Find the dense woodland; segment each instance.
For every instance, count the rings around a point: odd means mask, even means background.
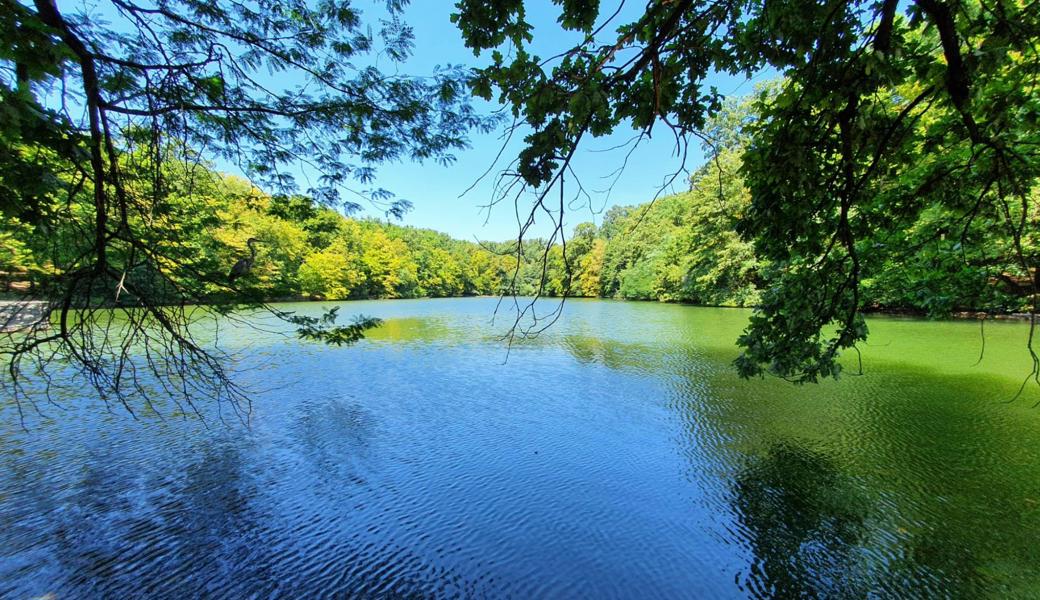
[[[406,226],[396,219],[351,218],[304,195],[271,195],[239,177],[221,174],[180,154],[181,160],[166,166],[167,199],[156,208],[156,222],[176,226],[179,235],[154,240],[157,245],[176,243],[163,253],[181,257],[187,273],[221,273],[250,252],[245,242],[256,239],[256,256],[249,275],[232,283],[219,279],[205,283],[199,297],[228,302],[230,292],[259,300],[415,298],[506,294],[613,298],[746,307],[759,303],[769,262],[756,258],[753,244],[742,239],[737,227],[750,199],[741,177],[741,155],[748,140],[745,130],[754,120],[751,98],[732,102],[712,122],[716,154],[690,178],[690,190],[637,205],[612,207],[596,222],[580,223],[564,241],[547,247],[544,239],[526,239],[519,254],[517,240],[478,242],[457,240],[436,231]],[[925,210],[916,222],[885,241],[900,258],[883,264],[862,284],[866,306],[873,309],[909,311],[942,317],[956,311],[1014,312],[1029,310],[1030,280],[1013,261],[1002,262],[984,253],[1008,241],[984,214],[964,232],[949,233],[950,216],[937,204]],[[58,274],[46,257],[76,248],[81,225],[67,220],[54,231],[42,231],[12,218],[4,230],[0,263],[9,287],[44,286]],[[1024,240],[1027,252],[1040,255],[1040,210],[1034,202],[1029,218],[1035,226]],[[76,198],[82,213],[90,209],[89,193]],[[99,289],[98,293],[119,301],[111,289]]]

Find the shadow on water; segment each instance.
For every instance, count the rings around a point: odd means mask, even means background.
[[[366,408],[345,398],[318,397],[263,414],[277,423],[260,419],[252,431],[240,428],[200,432],[199,423],[124,422],[112,432],[113,446],[88,442],[93,436],[73,423],[59,421],[28,436],[22,452],[3,454],[0,463],[5,472],[0,500],[0,598],[181,598],[316,598],[318,592],[356,597],[478,597],[488,595],[491,581],[477,579],[387,536],[386,529],[408,519],[407,507],[394,507],[394,481],[381,480],[371,443],[380,423]]]
[[[846,480],[832,459],[821,453],[791,444],[780,443],[769,449],[763,456],[752,458],[736,476],[732,484],[732,502],[742,530],[755,558],[743,583],[754,596],[773,598],[842,598],[865,597],[872,587],[855,576],[860,544],[866,533],[867,504],[857,489]]]
[[[977,598],[1001,589],[998,582],[987,576],[974,549],[981,540],[970,540],[941,514],[928,515],[918,526],[924,529],[914,535],[901,526],[890,526],[890,510],[904,500],[887,493],[889,505],[872,498],[860,482],[840,467],[840,462],[822,452],[789,443],[777,443],[762,455],[749,458],[731,482],[731,500],[742,542],[753,552],[753,563],[740,575],[742,587],[755,598]]]
[[[323,400],[303,404],[298,417],[294,420],[291,430],[294,437],[298,440],[301,453],[306,458],[306,467],[314,472],[315,481],[325,485],[334,485],[337,492],[342,492],[345,484],[366,485],[364,462],[371,458],[369,443],[375,425],[374,418],[359,405],[338,400]]]
[[[228,573],[236,572],[236,579],[253,582],[259,592],[273,580],[258,567],[266,562],[257,556],[270,547],[258,542],[268,519],[251,499],[259,493],[249,476],[242,443],[230,442],[198,446],[196,460],[185,465],[182,473],[166,474],[96,448],[85,456],[77,476],[37,482],[36,492],[52,499],[43,503],[23,498],[22,525],[33,528],[36,545],[24,549],[25,568],[38,573],[28,581],[33,588],[0,588],[0,596],[33,597],[53,593],[62,598],[117,597],[155,597],[172,594],[190,598],[206,594],[211,583],[226,581]],[[8,573],[11,583],[18,581],[17,570]],[[45,563],[45,578],[37,561]]]

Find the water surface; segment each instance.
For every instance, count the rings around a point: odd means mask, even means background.
[[[255,390],[249,427],[208,412],[205,423],[160,403],[164,419],[140,410],[137,421],[86,393],[29,416],[24,431],[9,400],[0,405],[0,598],[120,598],[529,597],[896,598],[1040,597],[1040,412],[1035,385],[1009,404],[1028,369],[1023,323],[990,323],[981,364],[978,324],[874,318],[863,354],[865,373],[814,386],[795,386],[773,379],[741,382],[729,367],[747,311],[604,301],[569,301],[564,318],[538,340],[515,345],[507,359],[490,298],[349,303],[344,309],[387,319],[366,341],[348,349],[306,344],[241,328],[222,335],[241,356],[241,382]],[[319,305],[289,307],[317,313]]]

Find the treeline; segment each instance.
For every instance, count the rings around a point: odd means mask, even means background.
[[[567,260],[573,277],[565,278],[561,248],[551,249],[546,291],[557,296],[567,289],[570,295],[730,306],[756,306],[775,270],[792,268],[760,259],[753,244],[741,238],[740,222],[751,201],[741,178],[742,143],[730,144],[692,176],[690,191],[636,206],[614,207],[606,212],[600,226],[580,224],[567,244]],[[1029,312],[1035,283],[1040,288],[1040,273],[1023,268],[1019,252],[1027,263],[1040,255],[1040,196],[1034,191],[1018,210],[1027,227],[1018,239],[1007,230],[1001,215],[980,211],[967,217],[936,203],[907,225],[885,235],[865,236],[862,243],[886,248],[884,263],[864,263],[863,270],[871,275],[861,282],[860,291],[865,309],[903,311],[942,317],[958,311]],[[538,277],[528,274],[522,289],[530,293]],[[536,272],[536,252],[529,252],[527,273]]]
[[[749,200],[739,177],[739,156],[736,150],[728,149],[692,176],[690,191],[636,206],[616,206],[607,211],[598,227],[589,222],[578,225],[566,246],[566,262],[561,247],[555,247],[549,252],[551,272],[547,288],[550,293],[558,295],[567,290],[570,295],[735,306],[754,306],[759,296],[759,274],[761,267],[751,244],[741,239],[734,226]],[[571,267],[571,278],[565,277],[564,262]]]
[[[739,226],[751,200],[740,175],[749,103],[734,103],[717,120],[717,154],[693,175],[689,191],[640,205],[611,207],[598,224],[580,223],[565,243],[548,247],[542,239],[525,240],[518,254],[516,240],[478,243],[453,239],[446,234],[377,220],[349,218],[304,196],[269,195],[242,179],[182,160],[164,165],[163,192],[141,229],[154,234],[149,245],[179,287],[192,290],[195,297],[226,303],[303,298],[324,299],[408,298],[506,294],[616,298],[730,306],[755,306],[760,300],[772,269],[780,268],[756,257],[755,246],[741,237]],[[1019,267],[1005,247],[1013,241],[1000,226],[1000,215],[978,214],[954,231],[955,216],[937,204],[896,234],[864,238],[863,244],[887,244],[885,264],[865,264],[861,292],[867,308],[914,311],[940,316],[959,310],[1002,312],[1029,310],[1032,274]],[[0,269],[9,287],[40,286],[64,275],[54,264],[72,264],[90,234],[89,221],[37,219],[9,214],[0,233]],[[1019,241],[1024,254],[1040,254],[1040,211],[1034,197],[1025,217],[1035,224]],[[237,260],[250,257],[248,239],[257,240],[248,274],[231,284],[226,275]],[[134,290],[93,290],[106,296],[132,301]],[[165,288],[157,275],[148,293],[161,300]],[[132,265],[134,248],[124,257],[112,256],[113,262]],[[74,198],[86,208],[91,198],[85,191]],[[136,190],[142,197],[156,194],[144,184]],[[128,157],[126,173],[136,172]]]
[[[636,206],[610,208],[599,226],[580,224],[567,244],[566,261],[561,247],[552,247],[544,287],[548,293],[731,306],[756,306],[769,300],[770,282],[799,277],[822,266],[838,238],[774,240],[754,238],[757,244],[783,245],[810,244],[817,248],[818,263],[800,265],[789,259],[768,261],[746,233],[751,197],[744,180],[744,163],[759,123],[755,96],[731,100],[709,122],[707,130],[714,150],[706,163],[690,177],[690,191]],[[1028,266],[1040,261],[1040,192],[1030,189],[1013,203],[985,204],[978,195],[967,195],[963,204],[951,203],[950,198],[961,191],[950,187],[946,198],[928,187],[949,185],[911,170],[900,176],[899,186],[920,190],[916,201],[928,203],[921,211],[897,207],[876,212],[874,225],[857,232],[856,245],[860,259],[859,303],[867,310],[904,311],[940,317],[959,311],[1030,312],[1034,305],[1033,295],[1040,286],[1040,270]],[[529,251],[522,290],[530,292],[537,284],[537,252]],[[775,93],[775,83],[759,89],[761,99]],[[884,192],[872,201],[883,206],[894,202]],[[799,292],[811,295],[817,292],[809,285]],[[827,219],[827,213],[812,218]]]
[[[735,174],[737,153],[731,150],[696,177],[691,192],[661,199],[651,205],[611,208],[599,224],[579,223],[564,245],[549,246],[542,239],[524,239],[521,253],[515,240],[478,243],[454,239],[443,233],[378,220],[350,218],[303,195],[271,195],[238,177],[221,174],[199,162],[191,150],[173,148],[161,168],[161,191],[152,184],[154,164],[131,152],[124,154],[122,172],[132,200],[150,208],[131,224],[144,237],[148,248],[110,250],[108,260],[115,265],[139,264],[133,253],[150,252],[162,268],[151,275],[137,272],[137,289],[95,288],[88,293],[129,303],[144,295],[162,302],[172,280],[177,290],[190,290],[193,297],[219,303],[253,302],[302,298],[335,300],[348,299],[442,297],[507,294],[628,298],[746,306],[755,303],[757,265],[750,245],[741,241],[731,226],[748,197]],[[69,215],[88,214],[93,198],[87,185],[68,200],[52,193],[36,204],[37,210],[8,214],[0,238],[0,273],[21,292],[26,284],[45,293],[49,284],[66,276],[89,246],[93,223],[87,218],[48,219],[55,206]],[[243,259],[249,260],[248,274],[231,281],[227,278],[232,265]]]
[[[269,195],[239,177],[218,174],[205,166],[181,161],[164,165],[164,192],[150,215],[152,222],[139,224],[141,231],[157,232],[146,248],[130,249],[125,253],[152,252],[170,267],[162,275],[193,291],[195,297],[221,302],[291,299],[295,298],[336,299],[440,297],[500,293],[511,261],[474,243],[453,239],[446,234],[367,219],[351,219],[304,196]],[[58,265],[74,262],[65,255],[78,253],[90,234],[90,222],[71,219],[43,226],[32,216],[10,215],[0,233],[0,267],[9,291],[45,290],[48,282],[66,275]],[[249,260],[249,271],[232,283],[227,275],[234,264],[242,259]],[[90,194],[81,192],[72,202],[89,208]],[[156,283],[148,292],[161,301],[165,287]],[[121,295],[114,289],[97,289],[93,293],[115,298]],[[113,253],[109,260],[126,265],[134,261]],[[139,196],[149,196],[153,190],[138,188]],[[255,256],[251,256],[248,240],[255,240]],[[133,298],[133,290],[121,292],[123,298]],[[134,173],[129,159],[124,173]]]
[[[544,239],[526,239],[519,254],[516,240],[478,243],[454,239],[443,233],[378,220],[350,218],[305,196],[269,195],[242,179],[181,160],[165,166],[165,192],[150,228],[160,233],[153,242],[157,253],[177,264],[174,271],[201,296],[221,300],[229,297],[229,283],[224,276],[239,259],[250,257],[249,239],[257,240],[249,273],[233,283],[248,299],[349,299],[443,297],[504,294],[603,297],[747,306],[757,299],[757,266],[751,246],[741,241],[731,225],[748,198],[735,173],[736,153],[730,152],[695,177],[691,192],[663,198],[650,205],[610,208],[599,225],[579,223],[564,246],[555,244],[546,251]],[[55,264],[65,264],[64,254],[75,252],[89,231],[89,223],[66,222],[46,233],[15,216],[7,219],[1,235],[0,268],[8,282],[39,284],[62,274]],[[79,194],[76,202],[89,203],[89,194]],[[713,170],[720,167],[727,173],[721,181]]]
[[[250,203],[230,202],[223,226],[216,233],[217,241],[223,245],[243,248],[247,236],[260,240],[251,285],[258,287],[270,298],[302,296],[319,299],[406,298],[499,294],[509,261],[472,242],[456,240],[443,233],[368,219],[347,218],[333,210],[316,205],[306,197],[262,197]]]
[[[605,213],[600,224],[579,223],[565,245],[554,245],[546,252],[543,239],[525,240],[517,269],[516,241],[476,243],[454,239],[443,233],[376,220],[349,218],[304,196],[270,196],[240,178],[208,172],[193,175],[191,194],[171,194],[185,224],[177,242],[181,255],[196,262],[199,272],[224,272],[239,259],[250,256],[246,241],[256,239],[256,256],[249,274],[236,283],[252,297],[270,300],[302,298],[337,300],[344,299],[444,297],[508,294],[615,298],[729,306],[754,306],[762,293],[760,274],[771,266],[757,259],[753,245],[741,238],[736,226],[750,199],[740,179],[740,148],[727,148],[692,176],[690,191],[636,206],[614,206]],[[969,255],[959,236],[948,235],[938,224],[948,222],[937,207],[891,243],[905,247],[904,258],[878,269],[881,275],[864,281],[863,290],[869,307],[942,315],[957,310],[1026,311],[1029,282],[1011,266],[980,255]],[[0,268],[10,281],[42,281],[55,274],[51,263],[35,259],[76,235],[76,231],[58,231],[46,236],[16,219],[8,219],[0,236]],[[227,294],[225,280],[202,283],[215,299]],[[984,220],[965,235],[999,237],[999,232],[987,231]],[[1040,247],[1035,235],[1024,240],[1031,252]]]

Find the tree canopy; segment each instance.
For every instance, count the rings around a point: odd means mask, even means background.
[[[220,312],[262,301],[227,281],[227,265],[200,257],[188,243],[200,229],[214,226],[209,211],[196,210],[212,181],[198,177],[200,163],[220,158],[272,192],[287,195],[299,191],[297,173],[309,175],[306,194],[321,204],[355,210],[363,200],[399,217],[409,203],[373,186],[376,165],[394,159],[452,161],[454,151],[466,146],[466,132],[489,124],[471,108],[464,85],[469,71],[451,66],[419,77],[376,68],[377,60],[397,66],[413,52],[412,30],[399,18],[405,0],[388,1],[384,10],[365,16],[351,1],[225,2],[182,0],[58,3],[53,0],[1,0],[0,29],[0,212],[48,237],[49,247],[35,250],[52,275],[33,295],[54,305],[58,327],[5,343],[8,372],[17,392],[22,359],[45,347],[45,356],[70,362],[102,393],[118,396],[133,390],[131,356],[144,345],[162,366],[151,370],[174,390],[184,390],[183,380],[203,381],[185,397],[207,389],[220,396],[231,390],[220,362],[191,335],[192,305],[211,301],[212,286],[223,288],[226,302],[213,307]],[[131,325],[110,336],[106,308],[119,309]],[[347,329],[329,334],[341,341]],[[313,335],[317,324],[301,323]],[[293,253],[292,246],[271,251]]]
[[[937,241],[966,256],[988,255],[1007,270],[991,269],[989,276],[1013,278],[1029,289],[1034,324],[1040,281],[1036,248],[1027,242],[1036,235],[1038,151],[1040,12],[1035,4],[993,0],[920,0],[901,4],[893,0],[768,3],[755,1],[649,1],[636,20],[619,23],[622,3],[556,1],[560,26],[578,33],[579,42],[546,59],[530,52],[533,32],[523,0],[459,0],[454,18],[472,51],[491,59],[470,84],[474,94],[504,103],[528,130],[524,147],[507,174],[517,182],[505,190],[533,189],[539,197],[532,212],[549,211],[562,224],[564,185],[577,179],[569,164],[582,142],[630,126],[642,133],[633,144],[653,134],[673,136],[681,159],[698,138],[719,154],[706,125],[724,106],[722,94],[706,83],[715,72],[750,75],[769,69],[783,77],[779,88],[758,97],[740,172],[751,198],[735,228],[767,265],[760,271],[764,292],[741,343],[737,368],[745,377],[768,372],[803,383],[839,372],[838,355],[868,336],[862,313],[867,285],[884,275],[884,266],[905,263],[911,246]],[[1000,230],[1002,242],[976,235],[980,227]],[[1029,350],[1034,360],[1033,378],[1040,382],[1040,364],[1030,335]]]

